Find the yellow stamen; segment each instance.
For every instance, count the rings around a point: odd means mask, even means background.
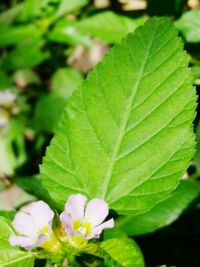
[[[73,223],[72,227],[74,231],[78,232],[84,236],[90,235],[91,233],[91,224],[88,220],[86,223],[85,221],[82,225],[80,220],[79,220],[75,220]]]
[[[90,235],[91,233],[91,223],[90,222],[85,222],[83,225],[84,230],[85,228],[85,235]]]
[[[38,235],[43,234],[48,234],[49,231],[48,226],[44,226],[43,228],[36,231],[37,236]]]
[[[73,230],[76,231],[81,227],[81,223],[80,220],[75,220],[73,223]]]
[[[61,245],[57,238],[56,237],[52,231],[50,238],[41,245],[41,247],[48,251],[55,252],[55,253],[59,251],[61,247]]]

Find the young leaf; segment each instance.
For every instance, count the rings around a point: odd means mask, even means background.
[[[42,51],[42,47],[44,42],[40,39],[32,41],[33,40],[24,41],[20,42],[16,47],[16,48],[9,53],[8,54],[3,61],[3,67],[8,70],[32,68],[40,64],[49,57],[49,55],[48,51]]]
[[[102,40],[107,43],[114,43],[118,42],[128,33],[132,31],[145,22],[145,18],[144,17],[136,19],[132,19],[122,15],[115,13],[111,11],[105,11],[100,13],[84,19],[79,22],[76,27],[78,29],[82,32],[86,34],[91,35]]]
[[[196,10],[192,10],[185,13],[183,15],[179,20],[177,20],[175,24],[176,26],[183,35],[188,42],[195,43],[200,42],[200,10],[198,9]]]
[[[80,9],[89,3],[89,0],[65,0],[61,1],[59,6],[56,12],[55,17],[58,18],[66,14],[75,12],[76,11]]]
[[[118,225],[127,235],[140,235],[155,231],[157,229],[170,224],[177,219],[190,204],[199,196],[200,192],[200,186],[198,182],[192,181],[182,181],[178,187],[165,199],[160,202],[154,207],[149,211],[146,212],[146,213],[135,216],[131,216],[122,218]]]
[[[78,27],[76,27],[77,23],[77,22],[69,20],[63,19],[64,20],[59,20],[55,25],[51,32],[49,33],[48,38],[52,41],[61,43],[65,43],[73,45],[81,44],[82,45],[88,47],[92,46],[92,40],[78,29]]]
[[[17,26],[13,26],[7,27],[0,29],[0,47],[4,47],[4,46],[16,44],[22,40],[27,39],[29,40],[31,35],[31,40],[39,38],[40,34],[41,36],[41,31],[36,27],[35,26],[30,24],[31,25]]]
[[[187,55],[183,51],[182,44],[172,23],[164,18],[152,18],[145,25],[138,28],[133,34],[129,34],[120,44],[115,46],[82,84],[69,100],[57,133],[47,151],[41,170],[43,181],[53,198],[63,206],[67,197],[73,193],[82,193],[90,198],[99,197],[108,202],[109,207],[123,214],[137,214],[149,209],[166,196],[175,188],[188,165],[190,160],[194,153],[194,138],[192,124],[196,103],[195,91],[192,87],[192,80],[188,65]]]
[[[77,87],[82,82],[83,78],[81,74],[78,70],[71,68],[59,68],[54,74],[52,78],[51,85],[51,93],[41,95],[36,105],[35,116],[35,125],[37,129],[42,130],[49,132],[54,132],[57,126],[59,120],[66,105],[67,99],[71,96],[73,92]],[[51,107],[51,109],[48,108]]]
[[[17,247],[12,247],[9,243],[8,238],[9,240],[10,235],[14,233],[11,224],[9,220],[2,217],[0,217],[0,230],[1,228],[0,235],[0,266],[3,267],[32,267],[34,264],[34,259],[32,255],[28,251],[26,252]]]
[[[23,7],[23,3],[19,3],[12,6],[12,7],[8,9],[3,12],[1,12],[0,17],[0,27],[4,27],[8,26],[15,21],[16,18],[20,13]]]
[[[115,266],[116,267],[115,263],[119,264],[117,266],[121,266],[130,267],[141,267],[145,266],[142,254],[139,248],[136,243],[132,240],[120,239],[112,239],[102,242],[100,246],[104,253],[105,253],[105,257],[107,254],[111,260],[107,259],[105,261],[105,266]]]
[[[66,106],[66,100],[58,94],[54,92],[52,93],[42,94],[39,99],[36,105],[34,123],[37,130],[42,130],[46,132],[54,132],[57,126],[58,122],[59,121],[65,106]],[[51,109],[48,108],[51,107]]]
[[[83,77],[80,71],[76,69],[72,68],[59,68],[54,74],[52,78],[52,83],[51,87],[54,92],[62,97],[67,100],[72,94],[75,89],[76,89],[78,85],[80,85],[83,80]]]

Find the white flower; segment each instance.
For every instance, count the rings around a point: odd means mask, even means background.
[[[86,205],[87,198],[80,194],[75,195],[71,195],[68,200],[65,206],[65,210],[60,216],[61,221],[65,228],[65,232],[70,236],[78,236],[88,240],[92,238],[98,238],[102,231],[107,228],[114,228],[114,221],[115,220],[111,219],[103,223],[103,222],[108,215],[109,211],[107,203],[104,200],[96,198],[97,199],[93,199]]]
[[[54,213],[46,203],[42,201],[38,201],[31,204],[28,208],[28,212],[18,212],[15,217],[13,222],[13,226],[17,233],[21,234],[21,236],[11,235],[9,241],[12,246],[20,246],[27,249],[31,249],[37,247],[41,247],[48,248],[52,241],[57,241],[52,230],[52,222],[54,217]]]
[[[0,128],[6,126],[8,123],[8,118],[5,116],[1,116],[1,112],[0,114]]]
[[[4,107],[9,107],[13,105],[13,104],[16,100],[16,96],[11,90],[7,89],[7,90],[0,91],[0,105]]]

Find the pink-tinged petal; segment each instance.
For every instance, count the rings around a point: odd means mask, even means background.
[[[42,201],[38,201],[33,203],[28,207],[28,211],[30,215],[31,215],[33,220],[38,227],[40,229],[44,227],[45,226],[49,226],[51,227],[54,216],[54,213],[46,203]]]
[[[40,234],[37,239],[37,242],[35,243],[35,247],[39,247],[43,245],[43,243],[49,240],[50,238],[50,236],[46,234]]]
[[[84,214],[85,206],[87,199],[86,197],[80,194],[75,194],[77,195],[72,195],[69,197],[67,202],[65,206],[65,210],[66,214],[70,215],[73,221],[78,219],[82,221]]]
[[[92,227],[94,227],[98,225],[104,221],[104,220],[107,216],[109,212],[108,206],[106,202],[104,200],[96,198],[97,199],[93,199],[87,204],[85,214],[84,220],[85,222],[88,221],[92,224]]]
[[[11,235],[9,239],[10,244],[13,246],[19,246],[30,250],[31,249],[36,246],[36,240],[32,238],[26,237],[17,236]]]
[[[63,224],[65,228],[65,232],[69,235],[73,235],[74,233],[73,228],[72,230],[72,225],[73,223],[71,217],[67,215],[65,211],[64,212],[60,214],[60,219]]]
[[[109,220],[97,226],[93,229],[94,234],[99,235],[100,235],[103,230],[105,229],[109,229],[114,227],[114,220],[112,219]]]
[[[15,230],[19,233],[24,235],[28,237],[35,237],[37,234],[38,227],[37,226],[34,222],[31,216],[23,212],[18,212],[15,217],[13,223],[12,223]]]

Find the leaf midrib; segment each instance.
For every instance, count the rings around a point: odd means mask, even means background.
[[[7,263],[1,265],[1,267],[3,267],[8,266],[12,264],[20,261],[25,259],[29,259],[27,258],[31,259],[33,257],[30,255],[26,255],[24,256],[19,258],[11,261]]]
[[[152,37],[151,40],[146,48],[146,52],[143,63],[139,72],[138,77],[139,77],[133,89],[133,93],[131,94],[130,99],[126,107],[119,130],[119,134],[111,157],[111,162],[107,171],[104,178],[101,191],[101,198],[106,199],[108,189],[110,180],[115,164],[118,153],[121,146],[122,141],[126,132],[125,130],[132,110],[131,109],[133,103],[139,87],[141,82],[146,65],[148,61],[149,53],[151,49],[152,45],[154,41],[154,36],[157,29],[157,27],[154,31],[154,34],[150,37]],[[131,52],[130,55],[131,57]]]

